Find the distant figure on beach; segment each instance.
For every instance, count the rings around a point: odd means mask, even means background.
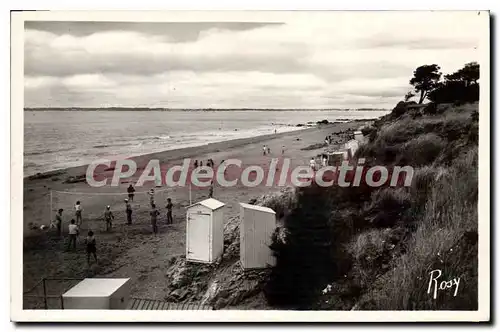
[[[77,225],[81,225],[82,223],[82,211],[83,209],[80,202],[81,201],[77,201],[75,205],[75,209],[76,223]]]
[[[167,198],[167,203],[166,207],[167,211],[167,224],[173,224],[173,220],[172,211],[173,205],[171,201],[171,198]]]
[[[274,129],[274,133],[276,134],[277,133],[277,129]]]
[[[57,232],[57,236],[60,237],[62,232],[62,217],[63,209],[59,209],[57,213],[56,212],[55,221],[55,225]]]
[[[310,166],[313,171],[317,170],[316,169],[316,162],[314,158],[311,158],[310,162]]]
[[[130,204],[128,199],[125,199],[126,207],[127,223],[129,226],[132,222],[132,209],[131,204]]]
[[[327,159],[328,158],[324,157],[322,159],[322,166],[325,167],[327,166]]]
[[[329,145],[327,144],[329,144],[329,140],[328,137],[325,137],[325,144]]]
[[[203,162],[201,160],[200,162],[200,167],[202,167],[203,166]]]
[[[90,230],[85,240],[86,245],[87,259],[88,266],[90,266],[90,257],[92,253],[96,263],[97,264],[96,245],[96,240],[94,234],[92,230]]]
[[[154,197],[155,193],[154,189],[152,187],[148,193],[149,197],[150,195],[150,204],[152,207],[155,203]]]
[[[151,218],[151,222],[154,235],[157,235],[158,231],[157,224],[157,218],[160,213],[156,208],[156,205],[152,203],[151,208],[150,214]]]
[[[195,170],[198,166],[198,160],[195,160],[194,165]]]
[[[213,184],[213,180],[211,180],[209,190],[209,198],[212,198],[213,196],[214,187]]]
[[[134,197],[134,194],[135,190],[131,183],[127,189],[128,195],[129,200],[132,201],[133,201]]]
[[[270,147],[267,147],[267,153],[270,154],[271,152],[271,151]]]
[[[74,219],[71,219],[70,223],[68,227],[68,233],[69,239],[67,247],[68,252],[69,251],[71,246],[73,247],[73,250],[76,250],[76,243],[77,237],[79,233],[79,228]]]
[[[106,225],[106,231],[110,231],[112,227],[112,221],[114,220],[114,216],[111,210],[110,209],[110,205],[106,206],[106,211],[105,209],[104,217]]]
[[[282,147],[282,155],[284,155],[286,147],[285,146],[284,144]]]
[[[267,152],[267,148],[266,145],[263,145],[263,155],[265,156]]]

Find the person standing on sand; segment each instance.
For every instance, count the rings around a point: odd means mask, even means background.
[[[154,235],[157,235],[158,231],[157,224],[157,218],[160,213],[159,212],[156,208],[155,204],[152,204],[150,214],[151,218],[151,222]]]
[[[198,160],[195,160],[194,165],[195,170],[197,167],[198,169]]]
[[[167,203],[166,207],[167,211],[167,224],[173,224],[173,220],[172,211],[173,205],[171,201],[171,198],[167,198]]]
[[[284,155],[286,147],[285,146],[284,144],[282,147],[282,155]]]
[[[112,221],[114,220],[114,216],[111,210],[109,204],[106,208],[104,215],[104,217],[106,224],[106,231],[110,231],[112,227]]]
[[[316,169],[316,162],[314,158],[311,158],[310,162],[310,166],[313,171],[317,170]]]
[[[82,222],[82,211],[83,209],[81,205],[80,201],[77,201],[75,205],[75,209],[76,223],[77,225],[81,226]]]
[[[94,234],[92,230],[88,231],[88,235],[85,240],[86,245],[87,259],[88,266],[90,266],[90,258],[91,254],[93,255],[95,260],[96,264],[98,263],[97,259],[96,250],[96,240]]]
[[[267,153],[270,154],[271,154],[271,150],[270,147],[267,147]]]
[[[127,189],[128,195],[129,200],[132,201],[133,201],[134,197],[134,194],[135,190],[131,183]]]
[[[55,221],[55,226],[57,230],[57,236],[60,237],[62,233],[62,217],[63,209],[59,209],[57,213],[56,212]]]
[[[267,150],[267,149],[266,145],[263,145],[263,154],[265,157]]]
[[[211,180],[209,190],[209,198],[212,198],[213,196],[214,187],[213,184],[213,180]]]
[[[150,204],[152,207],[155,203],[154,197],[155,193],[154,189],[152,187],[148,193],[150,197]]]
[[[67,250],[69,251],[72,244],[73,244],[73,250],[76,250],[76,243],[77,237],[79,233],[79,228],[74,219],[73,218],[70,222],[70,225],[68,226],[69,242],[68,240]]]
[[[130,204],[128,199],[125,199],[126,207],[127,223],[129,226],[132,222],[132,209],[131,204]]]
[[[327,166],[327,159],[324,155],[322,159],[322,166],[325,167]]]

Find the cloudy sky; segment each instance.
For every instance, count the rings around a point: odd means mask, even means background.
[[[389,12],[373,14],[351,12],[317,16],[311,14],[307,19],[289,20],[279,23],[162,23],[80,22],[25,22],[24,65],[25,107],[99,107],[118,106],[192,108],[392,108],[410,88],[408,82],[418,65],[438,63],[444,73],[452,72],[469,62],[478,60],[479,38],[479,21],[477,13],[401,13]]]

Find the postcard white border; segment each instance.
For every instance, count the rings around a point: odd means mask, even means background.
[[[479,252],[478,281],[479,311],[281,311],[277,310],[251,311],[226,310],[216,311],[161,311],[75,310],[22,310],[22,274],[23,226],[15,220],[22,220],[23,201],[23,90],[24,20],[53,21],[87,21],[188,22],[287,22],[306,17],[314,12],[304,11],[230,11],[176,11],[164,12],[142,11],[66,11],[46,12],[12,12],[11,17],[11,320],[16,321],[72,321],[129,322],[148,321],[169,322],[194,321],[215,322],[230,321],[249,322],[258,321],[273,322],[277,321],[300,322],[364,322],[381,321],[385,322],[408,321],[462,321],[466,322],[485,321],[490,320],[490,25],[489,12],[483,11],[479,12],[484,18],[481,22],[482,26],[478,34],[481,38],[480,45],[480,73],[481,77],[479,163]],[[320,12],[315,11],[314,15],[329,15],[329,12]]]

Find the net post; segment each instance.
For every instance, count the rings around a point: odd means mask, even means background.
[[[44,303],[45,309],[46,311],[48,309],[47,296],[46,283],[46,279],[45,278],[41,279],[43,280],[43,285],[44,299]]]
[[[53,218],[52,214],[53,210],[52,212],[53,206],[53,199],[52,190],[50,190],[50,222],[52,222],[53,221],[52,216]]]

